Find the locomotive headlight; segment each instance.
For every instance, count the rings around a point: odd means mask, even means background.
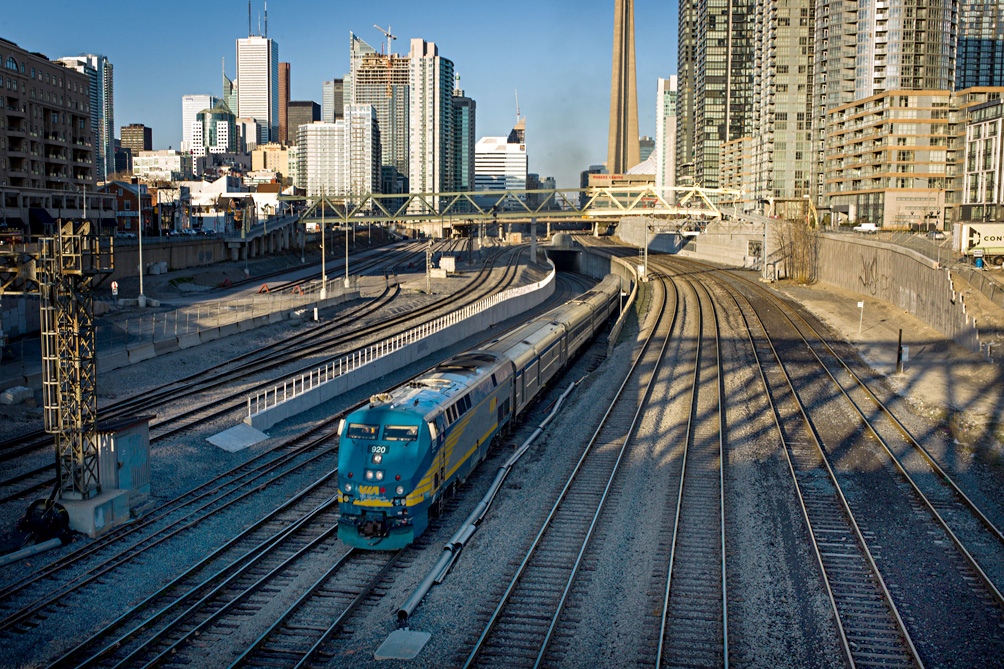
[[[396,490],[395,491],[397,495],[403,495],[404,493],[404,487],[402,486],[397,486]]]
[[[366,470],[365,473],[365,478],[370,481],[374,479],[374,472],[371,470]]]
[[[351,493],[353,489],[353,487],[352,483],[348,482],[344,484],[344,489],[346,493]]]
[[[385,472],[377,470],[379,471],[376,471],[376,480],[381,481],[382,481],[384,477],[384,473]]]
[[[372,462],[375,464],[381,464],[382,462],[382,455],[380,454],[374,454],[372,457]]]

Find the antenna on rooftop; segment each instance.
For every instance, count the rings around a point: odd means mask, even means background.
[[[268,27],[267,4],[267,0],[264,4],[265,26],[264,35],[267,39],[268,31]]]
[[[516,119],[517,123],[519,122],[520,118],[520,110],[518,98],[518,89],[515,90],[516,113]]]
[[[250,37],[252,34],[252,13],[251,0],[248,0],[248,36]]]

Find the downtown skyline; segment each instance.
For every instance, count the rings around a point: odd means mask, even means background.
[[[421,11],[412,3],[389,0],[376,9],[340,8],[318,1],[272,2],[268,14],[268,35],[279,44],[279,61],[291,62],[291,99],[321,101],[322,81],[342,77],[349,69],[349,31],[354,32],[379,50],[387,43],[374,24],[392,29],[395,53],[406,54],[411,37],[437,42],[441,54],[454,61],[462,89],[478,103],[478,137],[508,134],[516,120],[516,90],[521,114],[526,117],[530,172],[556,177],[559,187],[577,187],[579,172],[606,159],[613,30],[613,4],[610,0],[556,1],[544,6],[521,0],[508,3],[504,16],[487,7],[459,10],[454,3],[423,3]],[[200,93],[221,96],[221,59],[225,59],[227,76],[235,77],[235,41],[248,33],[247,0],[206,3],[184,1],[170,7],[113,1],[85,7],[45,1],[10,8],[2,36],[28,50],[39,52],[52,59],[84,52],[104,54],[115,67],[115,128],[138,122],[152,128],[154,149],[179,148],[182,136],[181,97]],[[636,8],[640,134],[654,136],[657,79],[676,73],[676,3],[638,2]],[[252,33],[266,30],[262,1],[252,3]]]

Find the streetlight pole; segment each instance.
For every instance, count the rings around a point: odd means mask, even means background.
[[[321,227],[322,233],[322,263],[321,261],[322,276],[321,299],[324,300],[327,296],[326,260],[325,235],[325,219],[326,189],[322,194],[321,204],[322,208],[322,223]]]
[[[349,229],[351,218],[346,222],[345,233],[345,271],[344,286],[347,290],[350,286],[349,271]],[[353,238],[354,236],[354,228],[353,230]]]
[[[146,307],[146,299],[144,294],[143,277],[144,273],[143,254],[143,228],[141,184],[136,184],[138,224],[138,248],[139,270],[139,293],[137,301],[139,307]],[[86,195],[85,197],[85,207],[86,205]]]

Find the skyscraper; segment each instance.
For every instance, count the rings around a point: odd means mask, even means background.
[[[346,163],[348,167],[348,195],[357,196],[381,192],[381,161],[380,133],[375,112],[371,105],[347,105],[344,110]]]
[[[91,125],[96,144],[96,178],[100,181],[106,180],[114,170],[115,141],[113,67],[104,55],[84,54],[79,56],[61,58],[57,61],[88,76],[91,117]]]
[[[829,111],[851,102],[893,90],[953,90],[955,81],[955,46],[959,17],[959,0],[815,0],[813,49],[812,138],[812,189],[817,205],[827,206],[823,184],[826,161],[826,137]]]
[[[237,89],[236,82],[230,80],[225,73],[225,62],[222,76],[223,80],[222,99],[232,111],[236,114],[237,104]]]
[[[344,99],[343,95],[344,87],[344,83],[343,79],[336,79],[323,82],[322,89],[321,118],[322,122],[333,123],[338,119],[343,117]]]
[[[186,95],[182,97],[182,137],[180,147],[182,152],[191,151],[202,144],[196,143],[193,135],[197,114],[206,109],[213,108],[219,99],[211,95],[200,94],[202,95]]]
[[[239,118],[254,118],[261,126],[261,136],[258,143],[263,144],[269,141],[279,141],[279,75],[278,44],[272,39],[259,35],[237,39],[237,110],[233,110]]]
[[[655,184],[656,188],[671,187],[676,186],[677,108],[678,82],[677,75],[672,75],[667,79],[658,78],[656,117],[656,134],[654,150],[656,157],[656,165]],[[665,193],[667,200],[672,202],[674,197],[672,193]]]
[[[751,130],[753,48],[752,27],[755,0],[725,0],[717,6],[702,0],[681,0],[679,18],[679,85],[682,92],[678,112],[678,129],[677,178],[681,184],[691,176],[698,185],[710,188],[719,187],[718,170],[722,144],[748,136]]]
[[[279,62],[279,103],[278,114],[279,136],[278,140],[282,143],[290,143],[290,133],[288,123],[288,108],[290,101],[290,63],[286,62]]]
[[[301,126],[298,130],[298,166],[299,186],[304,188],[308,197],[343,195],[348,191],[348,173],[346,145],[346,124],[343,119],[335,123],[319,122]]]
[[[410,164],[409,170],[410,192],[445,192],[453,183],[453,162],[454,118],[452,96],[454,77],[454,62],[439,55],[437,46],[433,43],[416,38],[411,40],[409,56],[410,88],[409,124]]]
[[[408,176],[410,168],[409,145],[409,103],[410,87],[409,57],[392,54],[380,54],[363,40],[350,33],[350,74],[345,80],[345,104],[365,104],[372,105],[376,113],[381,135],[382,153],[382,164],[394,167],[401,175]]]
[[[744,189],[752,188],[752,198],[761,201],[776,199],[800,199],[810,194],[812,163],[812,145],[811,128],[813,83],[809,47],[813,39],[812,21],[814,0],[790,0],[785,3],[759,2],[755,4],[752,31],[754,53],[751,136],[749,144],[738,146],[739,155],[743,154],[742,146],[749,146],[749,184],[741,183]]]
[[[475,182],[476,109],[476,102],[472,98],[466,97],[463,90],[458,87],[453,90],[454,136],[454,182],[450,189],[457,192],[469,192],[474,190]]]
[[[615,0],[613,54],[610,107],[610,124],[608,144],[608,170],[614,174],[623,173],[639,162],[639,142],[634,30],[634,0]]]
[[[288,106],[287,117],[287,121],[288,133],[287,138],[283,138],[283,142],[291,144],[296,143],[298,135],[298,128],[302,125],[308,124],[321,120],[320,108],[315,101],[291,101]]]
[[[962,6],[961,26],[958,48],[956,84],[956,91],[976,86],[1004,86],[1004,7],[999,0],[970,0]]]

